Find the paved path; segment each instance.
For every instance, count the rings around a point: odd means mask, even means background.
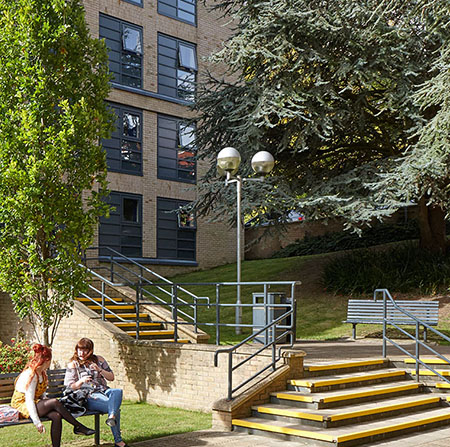
[[[212,430],[204,430],[145,441],[132,444],[133,447],[264,447],[302,447],[307,446],[314,447],[313,443],[300,440],[296,441],[285,441],[259,436],[236,433],[220,432]],[[363,339],[359,340],[345,339],[331,342],[315,341],[299,341],[294,348],[306,351],[305,363],[325,363],[329,361],[362,358],[381,357],[381,340]],[[370,447],[450,447],[450,428],[442,428],[428,431],[424,433],[407,435],[400,438],[370,443]],[[388,347],[388,356],[405,356],[397,348]],[[400,346],[414,353],[415,345],[409,342],[401,341]],[[439,347],[439,352],[450,357],[450,346]]]

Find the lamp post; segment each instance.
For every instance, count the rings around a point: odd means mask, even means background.
[[[236,311],[236,334],[241,334],[241,329],[240,325],[242,321],[241,294],[241,289],[240,285],[241,279],[241,230],[242,226],[241,209],[241,193],[243,181],[262,181],[264,175],[270,173],[274,166],[274,158],[268,151],[261,151],[257,153],[252,157],[251,163],[252,169],[261,177],[251,178],[243,178],[236,174],[238,170],[241,160],[240,154],[235,148],[227,147],[220,151],[217,157],[217,170],[220,175],[226,175],[225,184],[236,183],[237,222],[237,288]]]

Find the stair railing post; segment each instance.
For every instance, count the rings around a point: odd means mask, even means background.
[[[140,324],[140,300],[142,284],[141,283],[141,279],[139,278],[136,289],[136,340],[139,340]]]
[[[198,328],[197,321],[198,315],[197,311],[198,303],[197,297],[195,297],[194,300],[194,332],[197,333],[198,333]]]
[[[216,345],[220,345],[220,284],[216,284],[216,300],[215,304],[216,308]]]
[[[228,363],[228,400],[232,400],[232,353],[230,350],[229,354]]]
[[[177,302],[177,291],[178,285],[174,284],[172,286],[172,314],[174,322],[174,341],[177,342],[178,338],[178,323],[177,319],[178,315],[177,308],[178,303]]]
[[[101,317],[102,321],[105,321],[105,283],[106,282],[102,281],[101,294]]]
[[[383,337],[382,354],[383,358],[386,358],[387,354],[387,347],[386,334],[386,330],[387,320],[386,322],[387,316],[387,305],[386,296],[383,292]]]
[[[110,278],[112,283],[114,283],[114,267],[113,260],[113,256],[111,253],[110,258],[110,271],[111,275]]]
[[[415,349],[416,363],[416,381],[418,382],[420,381],[419,372],[419,366],[420,346],[419,340],[420,332],[420,325],[418,321],[416,323],[416,345]]]

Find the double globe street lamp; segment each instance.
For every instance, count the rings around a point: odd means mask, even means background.
[[[236,183],[237,222],[237,288],[236,311],[236,334],[241,334],[242,311],[241,302],[241,231],[242,227],[241,208],[241,198],[242,182],[247,181],[262,181],[265,175],[271,172],[274,166],[274,158],[268,151],[262,151],[258,152],[252,157],[251,164],[253,171],[260,177],[244,178],[236,174],[240,165],[241,159],[240,153],[234,148],[230,147],[226,147],[220,151],[217,157],[217,170],[220,176],[226,176],[225,182],[226,186],[232,183]]]

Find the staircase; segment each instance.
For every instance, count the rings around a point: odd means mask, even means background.
[[[311,441],[312,445],[324,445],[349,446],[365,444],[384,438],[398,436],[409,432],[429,429],[442,425],[450,424],[450,394],[444,394],[448,384],[440,385],[432,382],[430,375],[428,384],[416,382],[409,364],[404,362],[403,367],[397,368],[385,358],[328,364],[321,364],[305,366],[305,377],[288,381],[286,391],[272,393],[269,403],[252,408],[252,417],[232,420],[234,430],[257,434],[266,434],[291,440]]]
[[[105,301],[104,318],[131,337],[136,338],[137,327],[136,314],[136,308],[134,302],[114,287],[107,286],[104,292],[106,294]],[[141,312],[139,315],[139,340],[155,340],[169,342],[174,342],[174,330],[167,328],[167,325],[162,322],[153,322],[151,316],[148,312]],[[75,298],[76,300],[84,305],[101,316],[102,310],[101,285],[99,281],[92,281],[87,296]],[[190,340],[177,338],[177,342],[182,343],[188,343]]]

